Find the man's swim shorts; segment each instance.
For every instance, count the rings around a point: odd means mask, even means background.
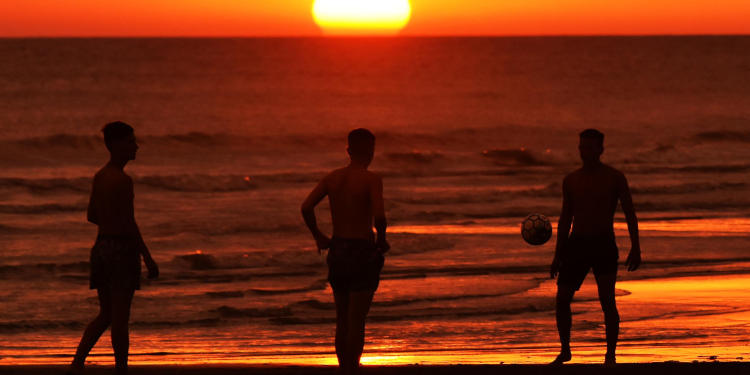
[[[90,261],[90,289],[140,289],[141,260],[134,236],[117,236],[99,235],[91,250]]]
[[[561,264],[557,284],[571,287],[578,291],[590,269],[593,269],[594,275],[617,274],[618,260],[619,256],[614,234],[599,236],[582,236],[572,235],[568,240],[561,256]]]
[[[374,291],[379,287],[380,273],[384,264],[384,256],[377,250],[374,241],[363,239],[347,239],[334,237],[331,241],[330,248],[327,258],[329,269],[328,279],[335,293],[344,292]]]

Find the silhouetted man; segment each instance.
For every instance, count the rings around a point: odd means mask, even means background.
[[[99,314],[87,327],[80,342],[74,359],[71,365],[71,372],[76,373],[82,372],[87,355],[104,331],[111,325],[111,339],[114,352],[117,374],[126,374],[129,344],[128,325],[131,302],[135,290],[140,288],[140,263],[142,254],[148,270],[149,278],[157,278],[159,270],[142,238],[134,218],[133,191],[133,181],[124,171],[124,167],[130,160],[134,160],[138,148],[132,127],[122,122],[108,123],[102,130],[106,146],[110,153],[110,161],[95,174],[88,209],[88,220],[98,226],[98,234],[90,256],[90,288],[97,290],[100,308]]]
[[[367,170],[374,156],[375,136],[367,129],[355,129],[348,134],[348,152],[351,160],[348,166],[333,171],[323,178],[302,204],[302,215],[316,242],[319,253],[324,249],[330,248],[327,258],[329,269],[328,279],[333,290],[337,317],[335,344],[340,370],[344,375],[352,374],[357,371],[364,344],[365,319],[370,307],[374,293],[378,287],[380,274],[384,261],[383,253],[390,249],[386,239],[386,222],[382,192],[382,178]],[[327,195],[329,199],[334,234],[330,239],[318,229],[313,208]],[[377,240],[373,238],[373,222],[377,232]]]
[[[615,286],[619,256],[615,240],[613,225],[614,214],[619,200],[626,217],[631,243],[631,250],[626,262],[629,271],[637,270],[641,262],[641,258],[637,220],[626,178],[623,173],[601,162],[600,157],[604,149],[603,145],[604,135],[595,129],[587,129],[580,133],[579,151],[583,167],[567,175],[563,181],[563,204],[558,226],[556,249],[550,272],[552,279],[559,273],[556,301],[556,317],[561,345],[561,352],[552,364],[561,364],[571,359],[570,342],[570,333],[572,322],[570,306],[575,293],[581,286],[589,270],[593,269],[597,284],[600,303],[605,316],[607,349],[604,365],[613,365],[617,362],[615,354],[619,331],[619,317],[615,300]],[[573,227],[569,237],[571,222]]]

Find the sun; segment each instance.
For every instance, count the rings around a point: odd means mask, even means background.
[[[395,35],[408,24],[411,16],[411,3],[407,0],[315,0],[312,7],[312,14],[316,24],[322,29],[325,34],[340,35]]]

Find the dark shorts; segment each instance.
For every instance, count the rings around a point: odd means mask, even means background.
[[[594,275],[609,275],[617,273],[619,255],[614,235],[596,237],[588,237],[572,236],[569,238],[561,258],[561,262],[557,284],[573,288],[578,291],[590,269],[593,269]]]
[[[91,250],[90,261],[90,289],[131,289],[135,290],[140,289],[141,259],[135,239],[131,237],[111,236],[99,236]]]
[[[328,279],[334,292],[347,292],[374,291],[379,287],[380,273],[384,264],[384,256],[377,251],[373,241],[361,239],[346,239],[334,237],[331,241],[330,248],[327,258],[329,270]]]

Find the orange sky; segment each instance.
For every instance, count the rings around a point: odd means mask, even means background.
[[[413,11],[411,23],[401,32],[405,35],[547,35],[570,34],[750,34],[750,0],[411,0]],[[0,0],[0,36],[266,36],[321,35],[313,21],[310,12],[312,0],[9,0]]]

